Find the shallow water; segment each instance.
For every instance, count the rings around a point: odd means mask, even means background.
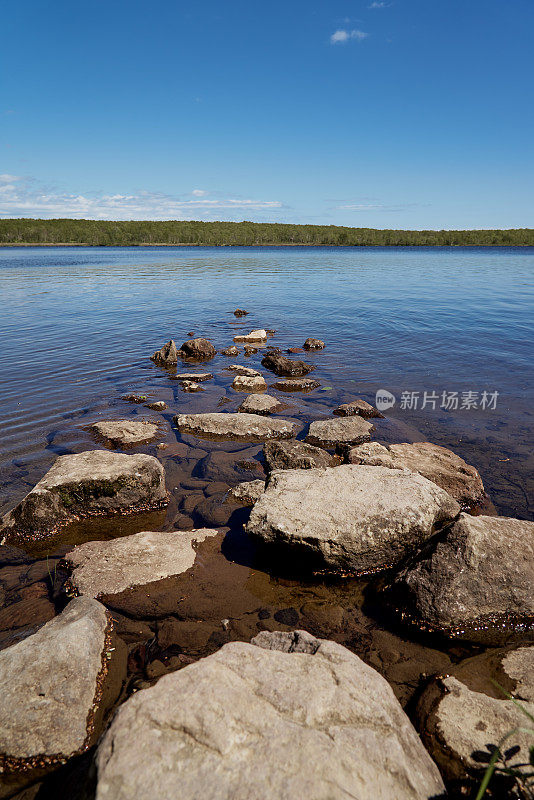
[[[0,288],[2,299],[0,365],[0,514],[9,509],[40,479],[58,455],[104,446],[92,438],[87,426],[100,419],[134,417],[160,421],[160,436],[152,443],[135,449],[158,456],[164,464],[171,499],[167,512],[87,521],[35,545],[28,563],[0,565],[0,649],[32,632],[61,608],[62,571],[57,559],[75,543],[152,529],[183,530],[210,524],[224,529],[220,536],[202,545],[193,572],[175,581],[163,582],[147,607],[139,608],[139,597],[123,597],[113,605],[120,632],[131,646],[129,692],[154,678],[155,661],[172,670],[232,639],[249,640],[258,630],[304,628],[347,645],[386,676],[403,704],[409,704],[424,678],[477,651],[474,647],[417,636],[383,613],[366,581],[299,581],[279,564],[262,564],[241,528],[247,510],[221,504],[229,485],[263,476],[260,444],[210,441],[177,433],[170,422],[175,413],[219,410],[234,411],[245,396],[230,389],[234,374],[224,368],[235,361],[262,370],[270,384],[277,379],[260,366],[261,354],[228,358],[219,355],[204,365],[185,365],[187,371],[210,371],[216,376],[197,394],[184,393],[172,374],[155,366],[148,357],[171,337],[180,344],[190,333],[211,339],[219,350],[231,344],[234,333],[263,327],[277,330],[269,343],[284,349],[301,345],[309,335],[326,341],[327,349],[299,356],[316,366],[312,375],[322,386],[306,394],[272,392],[290,405],[280,416],[293,419],[303,433],[306,423],[331,414],[333,407],[358,395],[373,403],[379,388],[392,392],[398,401],[376,425],[375,439],[391,442],[426,440],[449,447],[478,468],[497,513],[533,520],[534,459],[533,372],[534,248],[339,248],[0,248]],[[443,392],[475,392],[478,407],[450,410],[440,408]],[[129,391],[168,403],[162,414],[121,399]],[[420,392],[418,408],[402,408],[401,392]],[[494,408],[479,408],[483,392],[499,392]],[[420,408],[424,392],[437,395],[436,407]],[[251,313],[237,320],[232,312],[237,306]]]

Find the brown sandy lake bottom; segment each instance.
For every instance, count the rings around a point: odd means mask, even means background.
[[[312,579],[299,576],[294,564],[266,560],[243,530],[249,510],[222,502],[230,486],[264,476],[261,444],[207,440],[178,433],[172,423],[173,414],[236,410],[246,395],[232,391],[231,362],[261,370],[270,386],[277,379],[260,365],[262,353],[184,365],[186,371],[210,371],[214,376],[199,393],[185,394],[170,373],[154,365],[148,357],[171,337],[180,345],[191,332],[209,338],[221,351],[237,333],[265,327],[277,330],[268,343],[283,350],[300,346],[309,335],[325,340],[327,349],[296,356],[315,366],[312,376],[322,385],[308,393],[268,391],[289,406],[277,416],[296,422],[301,438],[309,422],[331,416],[332,409],[358,395],[374,404],[378,389],[390,390],[398,401],[377,424],[373,439],[387,443],[428,441],[450,448],[479,470],[496,514],[534,520],[534,436],[531,323],[534,297],[534,252],[531,248],[407,249],[266,248],[180,249],[25,248],[23,253],[0,247],[0,287],[2,294],[0,381],[2,400],[0,412],[0,514],[10,509],[37,483],[58,456],[103,447],[87,429],[98,420],[133,418],[158,421],[161,430],[153,443],[127,451],[154,454],[165,467],[170,500],[167,510],[123,517],[98,518],[66,528],[18,559],[6,554],[0,564],[0,649],[34,632],[63,607],[61,556],[76,543],[150,530],[180,531],[209,526],[222,532],[200,544],[194,568],[179,578],[162,581],[152,593],[123,593],[110,601],[119,631],[129,645],[128,679],[121,700],[170,671],[217,650],[225,641],[248,640],[260,630],[305,630],[342,643],[385,676],[409,714],[428,677],[448,672],[452,664],[482,651],[480,647],[424,635],[403,627],[380,603],[382,579]],[[38,793],[20,797],[82,797],[80,785],[90,794],[87,757],[47,780]],[[453,409],[441,407],[443,393],[476,393],[476,407]],[[131,391],[168,404],[162,414],[121,399]],[[401,394],[418,393],[418,408],[402,408]],[[481,408],[482,392],[499,393],[494,408]],[[424,392],[437,395],[436,407],[421,408]],[[251,313],[237,320],[232,312],[237,306]]]

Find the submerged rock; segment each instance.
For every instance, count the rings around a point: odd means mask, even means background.
[[[239,354],[239,349],[234,345],[235,346],[230,346],[227,348],[221,351],[221,354],[227,356],[235,356]]]
[[[227,499],[230,502],[235,502],[247,506],[253,506],[265,491],[265,481],[258,479],[252,481],[241,483],[231,489]]]
[[[141,404],[146,402],[148,396],[144,395],[134,394],[127,394],[122,397],[122,400],[133,403],[137,404]]]
[[[299,391],[306,392],[311,390],[320,386],[320,382],[315,380],[302,378],[303,379],[296,378],[287,380],[277,381],[272,387],[280,391],[287,392]]]
[[[508,753],[507,766],[525,772],[529,771],[529,751],[532,746],[532,735],[525,730],[530,724],[526,716],[514,702],[489,681],[493,679],[514,697],[529,714],[534,714],[534,647],[524,647],[510,651],[499,651],[468,659],[453,670],[453,674],[437,679],[430,684],[419,700],[416,712],[418,726],[427,748],[440,767],[441,771],[449,780],[465,782],[468,777],[480,780],[492,755],[493,747],[499,746]],[[482,685],[481,673],[488,681],[488,689]],[[491,782],[496,793],[498,787],[495,777]]]
[[[394,585],[397,602],[419,624],[455,637],[488,644],[505,643],[515,630],[534,633],[534,522],[499,517],[473,516],[462,513],[459,519],[429,553],[415,565],[404,570],[397,578]]]
[[[324,341],[318,339],[312,338],[307,338],[303,345],[304,350],[313,350],[324,349],[325,345]]]
[[[183,343],[178,354],[185,359],[206,360],[211,358],[216,355],[216,350],[212,343],[208,340],[200,337],[200,338],[191,339]]]
[[[241,317],[245,316],[249,314],[249,312],[243,309],[237,309],[233,312],[236,317]]]
[[[132,587],[141,586],[173,576],[181,574],[193,566],[196,555],[195,545],[203,541],[206,537],[216,535],[217,531],[205,529],[201,529],[183,533],[155,532],[144,532],[107,541],[97,541],[81,544],[65,555],[64,559],[66,564],[72,571],[67,584],[67,590],[80,595],[87,595],[94,598],[116,594]]]
[[[447,493],[419,475],[398,470],[375,467],[345,465],[333,468],[315,469],[277,470],[271,473],[264,494],[253,508],[246,530],[266,543],[292,551],[296,559],[308,566],[356,574],[364,574],[395,566],[432,536],[438,528],[448,523],[458,515],[460,507]]]
[[[263,416],[283,409],[284,405],[274,397],[264,394],[254,394],[248,396],[241,404],[238,409],[239,412],[258,414]]]
[[[216,413],[192,414],[183,414],[175,416],[173,420],[179,431],[208,437],[246,439],[253,441],[258,440],[262,441],[271,438],[291,438],[295,432],[295,424],[289,421],[281,419],[265,419],[255,414],[214,412]]]
[[[311,423],[306,438],[306,442],[322,447],[329,448],[337,448],[359,443],[369,441],[371,433],[375,427],[360,416],[335,419],[320,420]]]
[[[313,365],[309,365],[302,361],[290,359],[280,354],[274,353],[269,353],[263,357],[261,362],[263,366],[272,371],[278,376],[295,377],[301,377],[306,375],[314,369]]]
[[[147,442],[154,438],[158,432],[159,428],[157,424],[146,421],[138,420],[113,420],[94,423],[91,427],[93,432],[113,445],[118,446],[132,446]]]
[[[263,452],[267,471],[270,472],[276,469],[308,469],[333,466],[340,462],[323,450],[295,439],[279,442],[275,441],[264,443]]]
[[[463,505],[471,505],[480,502],[485,496],[483,483],[477,470],[451,451],[443,447],[426,442],[419,442],[411,444],[407,443],[384,446],[376,443],[356,447],[349,451],[347,459],[350,463],[370,464],[396,468],[408,469],[422,475],[444,489]]]
[[[150,358],[158,365],[166,367],[171,367],[177,364],[178,360],[178,352],[174,340],[171,340],[162,347],[162,348],[154,353]]]
[[[374,417],[379,418],[383,418],[383,415],[373,406],[361,398],[356,398],[348,403],[339,406],[333,410],[333,414],[337,416],[341,416],[345,417],[358,415],[365,418],[370,418]]]
[[[316,639],[305,632],[261,634],[250,644],[231,642],[212,655],[160,679],[154,687],[135,693],[119,710],[98,749],[96,800],[129,800],[133,797],[175,798],[178,787],[181,800],[203,797],[213,798],[293,800],[298,798],[339,800],[343,798],[413,800],[427,800],[444,792],[441,777],[385,679],[351,652],[337,643]],[[166,765],[164,769],[153,769],[157,763]]]
[[[147,510],[160,507],[167,502],[164,471],[160,462],[154,457],[142,454],[128,455],[102,450],[92,450],[77,454],[60,456],[47,473],[15,508],[4,516],[0,523],[0,544],[14,536],[25,540],[38,539],[52,533],[59,527],[78,518],[108,513]]]
[[[258,329],[260,330],[255,330],[248,334],[239,334],[233,337],[234,342],[240,342],[248,344],[260,343],[264,343],[267,339],[267,332],[263,329]]]
[[[152,410],[157,411],[162,411],[166,409],[167,408],[167,404],[163,401],[157,401],[150,403],[146,404],[146,407]]]
[[[259,375],[250,377],[245,375],[237,375],[232,382],[232,387],[235,391],[244,392],[261,392],[267,390],[267,385],[263,376]]]
[[[117,698],[126,667],[125,645],[113,635],[110,618],[102,604],[88,598],[77,598],[71,602],[61,614],[47,623],[35,634],[0,652],[0,797],[7,797],[26,784],[33,783],[74,755],[84,752],[95,742],[101,732],[103,713]]]
[[[189,380],[185,380],[181,382],[181,387],[184,392],[192,393],[204,391],[203,387],[198,383],[194,381]]]

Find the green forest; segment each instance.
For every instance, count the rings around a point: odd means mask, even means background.
[[[0,223],[0,245],[35,244],[76,244],[94,246],[184,245],[230,246],[303,245],[308,246],[480,246],[534,245],[534,229],[488,230],[428,230],[416,231],[344,227],[340,226],[302,225],[272,223],[177,221],[97,221],[81,219],[2,219]]]

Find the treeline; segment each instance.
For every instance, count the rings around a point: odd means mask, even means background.
[[[0,219],[0,244],[81,244],[93,246],[178,245],[216,245],[220,246],[295,245],[368,246],[480,246],[534,245],[534,229],[490,230],[430,230],[424,231],[386,230],[330,226],[243,222],[159,221],[101,221],[69,219]]]

